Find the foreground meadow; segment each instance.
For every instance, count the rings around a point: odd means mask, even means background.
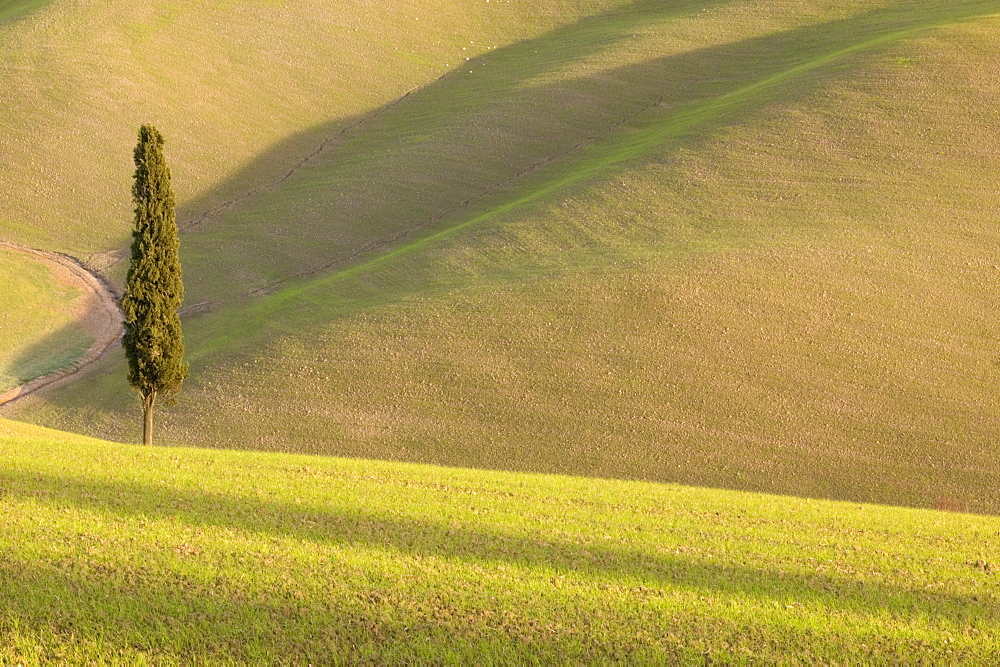
[[[296,455],[138,447],[104,442],[4,421],[0,429],[0,662],[57,662],[326,661],[334,659],[374,661],[675,661],[988,662],[1000,652],[1000,611],[995,570],[1000,518],[651,484],[482,471]]]

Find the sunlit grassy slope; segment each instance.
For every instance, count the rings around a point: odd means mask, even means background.
[[[595,2],[545,30],[471,56],[467,64],[397,100],[341,112],[258,155],[228,181],[183,199],[183,250],[192,312],[185,320],[193,372],[179,405],[160,414],[164,440],[216,447],[254,448],[684,483],[998,513],[998,385],[997,129],[1000,2],[752,2]],[[108,437],[134,439],[140,426],[119,359],[109,358],[88,379],[14,407],[19,417]],[[179,125],[170,136],[180,155],[187,134]]]
[[[92,339],[77,324],[82,299],[81,291],[57,278],[49,268],[19,253],[0,248],[0,370],[0,393],[27,381],[67,365],[83,354]]]
[[[319,457],[120,445],[0,421],[0,660],[6,662],[305,662],[356,661],[561,662],[817,662],[988,663],[1000,652],[1000,600],[994,583],[1000,520],[990,517],[798,499],[669,485],[492,472]]]

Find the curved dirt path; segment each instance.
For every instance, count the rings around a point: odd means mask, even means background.
[[[75,285],[83,291],[82,303],[77,321],[84,330],[94,337],[94,342],[82,356],[69,365],[6,391],[0,394],[0,405],[6,404],[43,388],[65,380],[96,361],[119,340],[123,330],[122,323],[123,317],[119,307],[117,295],[101,278],[86,268],[76,259],[64,254],[41,250],[11,242],[0,241],[0,248],[14,251],[27,255],[49,267],[57,280]]]

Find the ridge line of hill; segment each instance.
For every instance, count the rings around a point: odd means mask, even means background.
[[[604,131],[586,138],[567,149],[529,165],[512,176],[490,184],[479,193],[422,222],[388,236],[370,242],[346,255],[275,280],[265,285],[222,299],[203,301],[181,309],[181,315],[199,314],[242,299],[273,294],[279,286],[297,279],[309,277],[348,263],[366,254],[381,250],[387,251],[365,262],[345,267],[338,274],[347,274],[458,231],[492,216],[531,202],[564,186],[579,182],[607,168],[638,155],[647,145],[662,142],[672,129],[684,129],[718,115],[776,85],[824,66],[839,58],[864,51],[929,30],[949,25],[955,21],[932,20],[916,26],[908,25],[863,41],[849,44],[809,60],[797,63],[785,70],[748,83],[743,87],[679,109],[675,113],[641,132],[639,141],[619,146],[609,146],[608,154],[596,163],[542,184],[524,195],[422,238],[414,239],[408,244],[396,245],[501,188],[585,147],[609,138],[616,130],[630,121],[663,104],[665,96],[661,96],[608,126]],[[252,189],[243,195],[214,208],[181,228],[189,229],[265,188],[284,182],[309,160],[320,153],[337,137],[386,112],[414,92],[416,87],[380,110],[375,115],[363,118],[323,141],[318,148],[302,159],[283,177]],[[685,90],[700,80],[695,78],[680,90]]]
[[[565,150],[552,154],[525,167],[513,175],[491,183],[479,192],[417,224],[379,239],[374,240],[345,255],[281,278],[259,287],[227,298],[201,302],[181,309],[181,315],[190,315],[212,310],[216,306],[223,305],[244,298],[271,294],[282,284],[301,278],[308,277],[347,263],[366,254],[390,247],[406,239],[523,177],[606,137],[623,125],[644,113],[664,103],[664,95],[611,124],[603,131],[580,141]],[[224,207],[228,207],[264,188],[284,181],[313,157],[320,154],[335,138],[376,116],[357,121],[334,136],[324,140],[319,147],[297,163],[293,169],[279,179],[258,187],[203,214],[196,221],[181,228],[187,229],[219,213]],[[701,79],[694,79],[680,90],[686,90]],[[400,102],[414,90],[411,90],[391,104],[395,105]],[[389,107],[379,111],[377,115],[384,113]]]
[[[118,296],[107,281],[98,274],[92,271],[76,258],[66,254],[34,248],[13,242],[0,240],[0,248],[28,255],[45,265],[64,269],[77,286],[90,296],[90,308],[79,319],[95,323],[95,340],[82,356],[68,365],[10,389],[0,394],[0,405],[6,404],[46,387],[66,380],[97,361],[119,340],[123,330],[121,313]]]

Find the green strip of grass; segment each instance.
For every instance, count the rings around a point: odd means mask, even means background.
[[[400,245],[367,261],[323,277],[315,282],[321,289],[338,280],[364,272],[381,263],[396,259],[405,254],[550,196],[554,193],[573,186],[635,158],[700,125],[707,124],[724,114],[741,108],[759,96],[798,77],[827,66],[844,57],[877,48],[922,32],[963,20],[972,20],[995,12],[996,4],[980,4],[979,8],[968,8],[967,13],[956,16],[944,11],[945,16],[933,16],[916,25],[889,31],[805,61],[716,98],[696,103],[639,127],[624,135],[614,135],[587,148],[587,160],[573,164],[569,170],[549,181],[538,184],[531,191],[480,214],[406,244]]]
[[[1000,519],[658,485],[297,456],[125,446],[0,421],[0,661],[187,662],[194,660],[278,661],[610,661],[988,661],[1000,651],[1000,611],[991,559],[1000,535]]]
[[[403,242],[389,243],[387,249],[368,254],[345,268],[322,273],[316,278],[281,283],[279,292],[254,300],[250,306],[239,308],[240,316],[220,315],[226,322],[241,321],[243,331],[259,330],[281,310],[294,310],[294,304],[334,290],[349,293],[357,306],[357,297],[366,291],[363,286],[336,290],[335,285],[377,271],[381,265],[406,261],[403,256],[429,247],[455,235],[543,202],[595,179],[608,177],[617,169],[695,131],[707,133],[715,129],[718,119],[753,112],[754,105],[771,103],[775,92],[785,87],[797,92],[795,81],[846,58],[910,38],[919,33],[992,15],[1000,8],[1000,3],[977,1],[923,8],[892,7],[817,26],[811,26],[776,37],[768,36],[737,45],[734,53],[778,50],[774,61],[756,66],[764,75],[733,87],[730,81],[718,93],[663,112],[654,108],[629,119],[622,130],[592,142],[547,168],[523,178],[501,197],[484,197],[487,207],[479,214],[446,216],[445,224],[402,234]],[[199,352],[210,353],[232,343],[231,336],[243,335],[230,327]],[[222,280],[210,270],[211,282],[224,292],[239,282]],[[190,239],[198,262],[204,261],[198,237]],[[273,210],[269,216],[254,212],[273,226]],[[322,182],[326,197],[335,198],[326,182]],[[648,65],[651,77],[660,72],[657,67]],[[384,220],[376,218],[373,226],[378,229]],[[385,299],[385,291],[379,289],[376,298]],[[826,36],[816,46],[817,34]],[[827,43],[841,45],[837,48],[826,48]],[[415,128],[408,125],[405,132],[412,133]]]
[[[0,0],[0,23],[2,23],[22,17],[46,5],[51,3],[52,0]]]

